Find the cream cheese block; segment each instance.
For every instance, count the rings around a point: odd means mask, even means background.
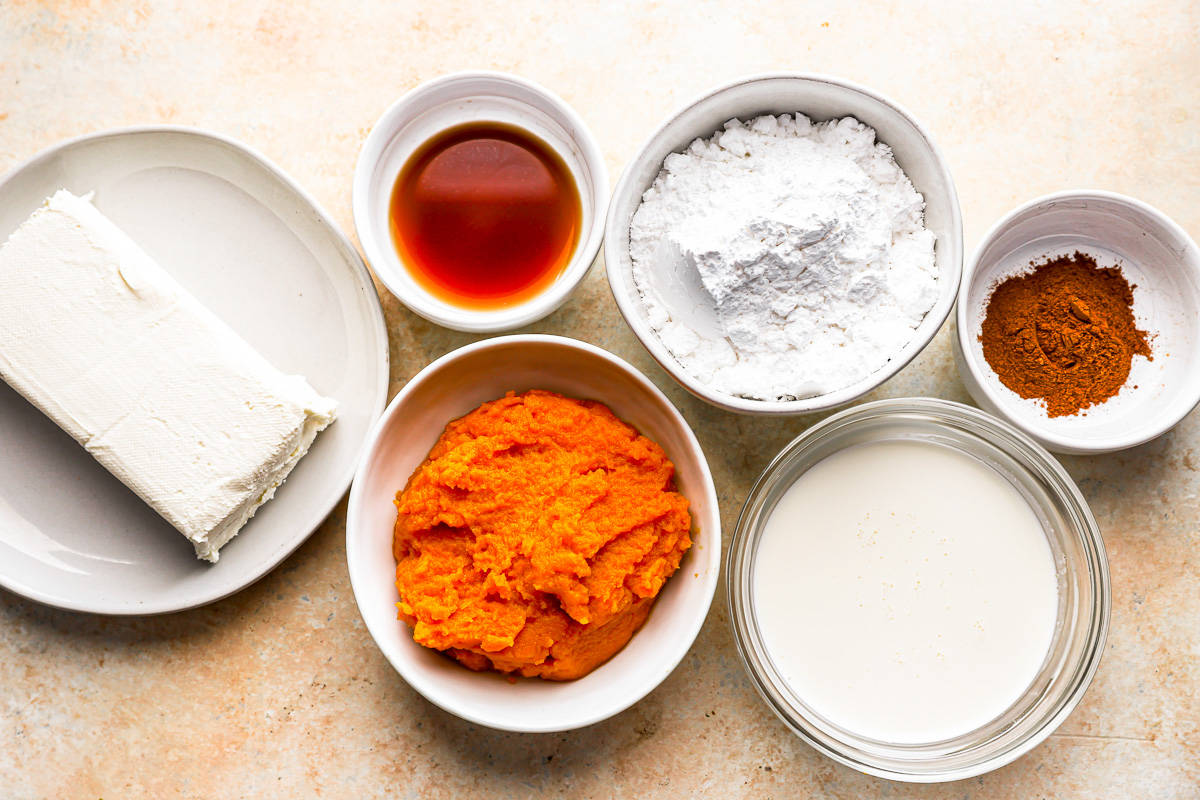
[[[82,445],[100,463],[192,542],[198,557],[216,563],[219,551],[272,496],[321,432],[334,420],[336,403],[315,391],[303,377],[284,375],[185,290],[146,253],[87,200],[60,189],[0,246],[0,376]]]

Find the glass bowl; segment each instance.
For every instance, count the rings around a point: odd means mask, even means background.
[[[752,488],[739,519],[726,562],[727,597],[733,629],[743,663],[766,704],[800,737],[824,754],[861,772],[894,780],[925,783],[957,780],[982,774],[1015,760],[1048,737],[1077,705],[1098,668],[1109,624],[1112,591],[1102,536],[1083,497],[1061,465],[1031,438],[999,419],[962,404],[926,398],[875,401],[832,416],[798,436],[770,464]],[[1020,697],[1004,713],[979,728],[948,740],[916,744],[901,744],[865,738],[819,715],[787,685],[769,656],[757,623],[753,589],[756,550],[767,519],[782,495],[802,473],[832,453],[859,443],[896,439],[925,441],[951,447],[988,465],[1012,483],[1027,500],[1041,522],[1055,560],[1058,585],[1058,613],[1052,641],[1038,674]]]

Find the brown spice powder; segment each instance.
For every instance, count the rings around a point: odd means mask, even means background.
[[[1032,272],[1011,277],[998,284],[989,297],[980,336],[984,357],[1003,384],[1023,398],[1042,398],[1049,417],[1072,415],[1115,396],[1127,380],[1135,354],[1153,360],[1146,334],[1135,326],[1132,288],[1118,267],[1100,268],[1092,257],[1078,252],[1070,256],[1057,257],[1035,267]]]

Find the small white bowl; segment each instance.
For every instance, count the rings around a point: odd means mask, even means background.
[[[864,87],[833,77],[807,74],[777,73],[746,77],[714,89],[677,111],[647,139],[619,179],[609,207],[605,241],[605,261],[611,289],[623,316],[651,355],[688,391],[715,406],[736,412],[785,415],[825,410],[850,403],[883,383],[910,362],[933,338],[952,309],[959,286],[962,264],[962,223],[957,193],[947,165],[931,136],[909,113],[892,101]],[[691,375],[678,363],[651,328],[644,305],[633,279],[633,265],[629,250],[630,222],[646,190],[652,185],[669,154],[682,151],[695,139],[710,137],[732,118],[749,119],[765,114],[790,114],[799,112],[816,121],[852,116],[876,130],[879,140],[892,148],[896,161],[926,200],[925,225],[937,238],[935,254],[940,295],[907,345],[881,369],[846,388],[818,396],[792,401],[767,401],[743,398],[717,391]],[[697,327],[710,329],[717,325],[710,297],[698,283],[684,287],[679,281],[671,281],[674,293],[662,292],[673,318],[687,320]]]
[[[995,224],[982,241],[965,270],[956,317],[955,356],[959,375],[978,405],[1014,425],[1054,452],[1079,454],[1112,452],[1145,443],[1171,429],[1200,402],[1200,251],[1186,232],[1161,212],[1133,198],[1109,192],[1082,190],[1044,195],[1014,210]],[[979,338],[987,300],[998,281],[1029,269],[1030,263],[1077,251],[1094,256],[1101,267],[1117,264],[1134,288],[1134,314],[1139,328],[1149,333],[1153,361],[1135,356],[1128,382],[1116,397],[1076,415],[1049,418],[1040,400],[1023,399],[1002,384],[984,359]]]
[[[628,363],[590,344],[556,336],[520,335],[488,339],[456,350],[427,366],[392,400],[370,436],[350,492],[347,525],[347,559],[351,581],[361,615],[375,641],[402,677],[431,702],[466,720],[506,731],[547,732],[578,728],[606,719],[636,703],[666,678],[690,648],[707,615],[718,580],[721,549],[718,501],[705,456],[687,423],[662,392]],[[676,468],[677,487],[690,502],[694,540],[677,573],[667,581],[642,629],[614,657],[584,677],[567,683],[520,678],[513,684],[496,672],[473,672],[434,651],[414,643],[410,627],[397,618],[392,545],[395,517],[394,497],[425,458],[447,423],[506,393],[538,388],[605,403],[617,416],[662,446]]]
[[[480,333],[510,330],[537,321],[560,307],[591,268],[600,246],[609,187],[605,161],[589,129],[573,109],[549,90],[523,78],[498,72],[478,71],[453,73],[428,81],[403,96],[384,112],[367,137],[357,161],[353,185],[353,208],[356,231],[372,269],[389,290],[414,312],[434,323],[457,330]],[[515,306],[487,310],[460,308],[437,297],[415,282],[394,248],[389,225],[389,206],[394,183],[404,163],[420,145],[447,128],[474,121],[500,122],[524,129],[548,144],[563,160],[573,176],[581,197],[581,234],[572,257],[562,274],[543,292]]]

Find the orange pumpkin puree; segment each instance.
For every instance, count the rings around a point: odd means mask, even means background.
[[[444,651],[468,667],[565,681],[584,675],[619,651],[645,621],[654,599],[691,544],[688,502],[674,487],[674,467],[660,447],[621,421],[603,404],[536,390],[490,402],[450,424],[398,497],[394,541],[399,617],[408,623],[418,644]]]

